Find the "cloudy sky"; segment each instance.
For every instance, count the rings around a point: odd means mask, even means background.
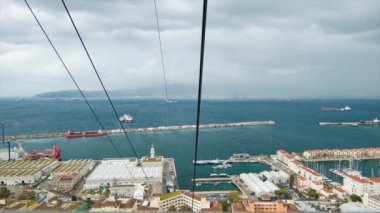
[[[208,97],[291,98],[301,97],[322,98],[337,97],[380,97],[380,1],[285,1],[209,0],[204,69],[204,95]],[[153,0],[98,0],[94,1],[74,0],[66,0],[67,5],[107,88],[111,90],[149,88],[163,86],[163,81]],[[28,96],[43,92],[76,89],[72,83],[31,14],[22,0],[0,0],[0,97],[17,96]],[[198,76],[201,28],[202,0],[157,0],[162,42],[170,96],[171,88],[180,86],[193,88],[195,95]],[[100,86],[86,57],[60,0],[29,0],[30,4],[80,85],[84,90],[100,90]]]

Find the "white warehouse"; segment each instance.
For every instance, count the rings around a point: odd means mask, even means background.
[[[247,186],[251,192],[252,193],[259,197],[266,194],[267,195],[274,196],[274,192],[279,189],[276,185],[269,181],[264,181],[259,178],[257,174],[253,173],[245,174],[247,173],[242,173],[240,176],[240,178]]]
[[[266,180],[271,182],[275,184],[283,183],[287,183],[290,177],[288,174],[283,171],[263,171],[265,172],[261,172],[260,175],[265,176]]]

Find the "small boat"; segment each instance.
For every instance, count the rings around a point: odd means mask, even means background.
[[[215,173],[211,173],[210,176],[211,177],[219,177],[219,174]]]
[[[213,159],[215,160],[211,160],[207,163],[210,164],[215,165],[219,164],[223,164],[221,163],[223,162],[218,159]]]
[[[220,173],[219,176],[220,177],[228,177],[228,174],[224,173]]]
[[[125,114],[121,116],[120,115],[119,120],[122,122],[130,123],[133,122],[133,117],[129,114]]]
[[[351,111],[351,108],[348,106],[343,107],[345,108],[340,108],[340,111]]]

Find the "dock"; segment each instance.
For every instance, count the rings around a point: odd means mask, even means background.
[[[196,177],[195,182],[214,182],[227,181],[231,181],[233,180],[229,177],[219,177],[217,178],[197,178]],[[191,181],[194,181],[194,179],[191,179]]]
[[[363,126],[367,126],[380,125],[380,123],[378,119],[374,119],[373,121],[369,121],[353,122],[319,122],[319,125],[323,126],[332,125],[337,125],[350,126],[354,127]]]
[[[201,129],[214,128],[221,128],[242,127],[247,126],[270,125],[274,125],[276,121],[248,121],[246,122],[223,123],[215,124],[202,124],[198,127]],[[188,130],[195,129],[197,125],[179,125],[177,126],[161,126],[157,127],[135,128],[126,128],[126,133],[145,132],[168,131]],[[5,136],[5,140],[9,140],[32,139],[46,138],[57,137],[64,137],[65,132],[61,133],[39,133],[35,134],[17,135]],[[122,134],[124,133],[123,129],[113,129],[109,130],[103,130],[108,134]],[[94,131],[99,131],[97,130],[91,130]]]
[[[242,159],[235,158],[231,156],[229,159],[225,159],[219,160],[220,159],[208,160],[197,160],[196,163],[198,165],[218,165],[236,163],[257,163],[262,162],[263,158],[262,154],[257,156],[250,156],[246,158]],[[195,163],[194,159],[193,161],[192,160],[193,164]]]

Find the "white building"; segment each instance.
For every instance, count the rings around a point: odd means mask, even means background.
[[[117,159],[103,160],[94,170],[85,181],[84,189],[97,189],[101,185],[130,185],[136,183],[143,183],[147,182],[147,177],[150,182],[158,181],[162,182],[162,176],[163,168],[162,161],[158,162],[153,161],[151,162],[142,162],[143,166],[139,166],[137,158],[127,158],[123,159]]]
[[[380,212],[380,194],[371,194],[366,192],[365,194],[364,192],[363,200],[363,204],[371,208],[375,209]]]
[[[322,176],[322,175],[311,169],[304,166],[300,166],[299,169],[298,174],[302,175],[303,176],[309,180],[311,181],[322,182],[323,177]]]
[[[356,194],[360,196],[363,196],[365,192],[369,192],[370,187],[370,183],[368,180],[358,176],[354,175],[347,175],[343,180],[343,189],[345,190],[350,194]]]
[[[132,186],[150,183],[150,184],[157,183],[162,183],[163,179],[163,170],[164,158],[161,156],[156,156],[154,147],[152,145],[149,156],[144,157],[139,160],[135,158],[105,159],[95,168],[85,181],[84,189],[96,189],[102,186],[110,186],[111,192],[116,192],[120,195],[126,194],[130,196],[134,194],[136,190],[131,188]]]
[[[252,193],[253,193],[257,196],[267,195],[274,196],[274,192],[279,189],[276,185],[269,181],[264,181],[259,178],[257,174],[252,173],[246,174],[247,173],[242,173],[241,175],[240,173],[240,178],[247,186],[251,192]]]
[[[283,171],[263,171],[265,172],[261,172],[260,175],[265,176],[266,180],[271,182],[275,184],[283,183],[287,183],[290,177],[288,174]]]
[[[58,161],[54,160],[44,160],[40,160],[28,161],[23,160],[19,161],[0,161],[0,184],[12,185],[27,184],[32,185],[39,181],[44,175],[50,174],[51,171],[58,166]]]

